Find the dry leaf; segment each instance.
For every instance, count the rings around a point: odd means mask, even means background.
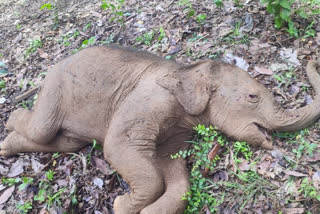
[[[259,73],[261,74],[268,75],[273,75],[273,71],[269,69],[261,67],[255,66],[254,70]]]
[[[319,192],[320,189],[320,172],[316,172],[312,177],[313,185]]]
[[[9,188],[4,191],[0,197],[0,204],[2,204],[6,202],[11,196],[14,190],[15,190],[15,186],[13,186]]]
[[[267,171],[267,170],[269,167],[271,163],[269,162],[271,161],[267,161],[266,160],[262,161],[258,166],[257,164],[258,173],[262,175],[265,175]]]
[[[15,177],[19,175],[24,172],[24,169],[23,168],[26,164],[24,160],[22,159],[18,159],[12,166],[10,169],[9,174],[8,172],[8,177]]]
[[[42,58],[47,59],[49,56],[46,52],[42,51],[44,50],[39,48],[38,51],[39,56]]]
[[[102,189],[103,185],[104,184],[102,179],[97,177],[95,179],[94,177],[93,184],[99,188],[100,189]]]
[[[41,209],[39,214],[49,214],[47,210],[45,209],[47,208],[43,208]]]
[[[0,163],[0,175],[7,175],[9,170],[9,169],[5,167]]]
[[[211,213],[208,207],[206,207],[206,214],[211,214]]]
[[[282,170],[286,173],[285,174],[297,177],[306,177],[309,175],[298,172],[289,170],[284,169],[286,170]]]
[[[107,163],[103,160],[97,157],[93,157],[93,161],[94,160],[97,167],[102,173],[106,175],[110,175],[114,173],[114,170],[111,169]]]
[[[281,58],[288,62],[290,65],[295,66],[299,66],[301,65],[298,59],[297,58],[297,50],[295,50],[291,48],[283,48],[280,50],[280,54]]]
[[[241,161],[238,166],[239,168],[239,170],[244,171],[248,171],[251,167],[248,161],[244,159],[241,159]]]
[[[316,151],[314,152],[313,153],[312,157],[309,155],[304,156],[303,159],[304,160],[308,162],[316,162],[320,160],[320,152]]]
[[[44,165],[42,164],[38,161],[32,158],[31,161],[31,165],[34,172],[36,173],[43,169]]]
[[[304,208],[285,208],[281,210],[283,213],[284,214],[300,214],[304,213]]]

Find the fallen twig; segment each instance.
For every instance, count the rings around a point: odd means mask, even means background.
[[[36,86],[30,90],[14,98],[14,104],[16,104],[22,101],[23,100],[24,100],[37,93],[41,86],[41,84],[37,86]]]

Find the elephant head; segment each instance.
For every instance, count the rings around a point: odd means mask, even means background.
[[[296,131],[309,125],[317,119],[320,115],[320,78],[317,71],[318,63],[314,61],[309,62],[307,68],[307,74],[312,85],[315,91],[315,97],[312,104],[306,106],[295,110],[287,110],[281,107],[273,98],[270,92],[261,84],[254,79],[246,72],[236,67],[236,66],[213,61],[205,61],[191,65],[183,67],[158,79],[157,83],[170,91],[188,114],[202,118],[200,121],[207,121],[235,140],[245,141],[253,145],[260,146],[271,150],[272,146],[271,132],[274,131]]]

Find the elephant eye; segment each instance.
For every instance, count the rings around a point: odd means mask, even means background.
[[[259,102],[260,99],[258,95],[252,94],[250,94],[249,93],[248,98],[247,100],[252,103],[255,103]]]

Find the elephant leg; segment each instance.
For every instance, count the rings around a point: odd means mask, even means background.
[[[165,193],[157,200],[153,203],[142,210],[140,214],[182,214],[187,206],[187,200],[182,200],[182,196],[189,190],[189,178],[188,173],[186,169],[186,161],[181,158],[175,159],[166,158],[159,160],[159,166],[160,166],[164,176],[166,188]]]
[[[143,145],[141,145],[136,147],[132,145],[136,142],[120,142],[116,140],[113,140],[107,137],[104,144],[104,155],[113,168],[115,168],[120,175],[127,181],[131,188],[131,193],[120,196],[117,197],[114,202],[114,214],[138,214],[142,209],[155,201],[163,194],[164,188],[164,182],[163,177],[159,168],[157,168],[152,157],[152,151],[142,151],[137,148]]]
[[[7,137],[0,145],[0,156],[9,156],[14,155],[21,152],[71,152],[76,151],[82,148],[88,144],[73,138],[67,137],[63,135],[59,135],[54,138],[47,144],[39,144],[28,139],[17,132],[13,130]]]
[[[11,131],[15,131],[32,141],[42,144],[48,143],[56,134],[60,128],[64,115],[61,110],[62,100],[62,96],[61,91],[59,85],[59,81],[45,81],[44,86],[39,95],[38,101],[35,106],[34,111],[30,111],[25,109],[18,109],[11,114],[7,123],[7,128]],[[54,72],[49,75],[58,75]]]

